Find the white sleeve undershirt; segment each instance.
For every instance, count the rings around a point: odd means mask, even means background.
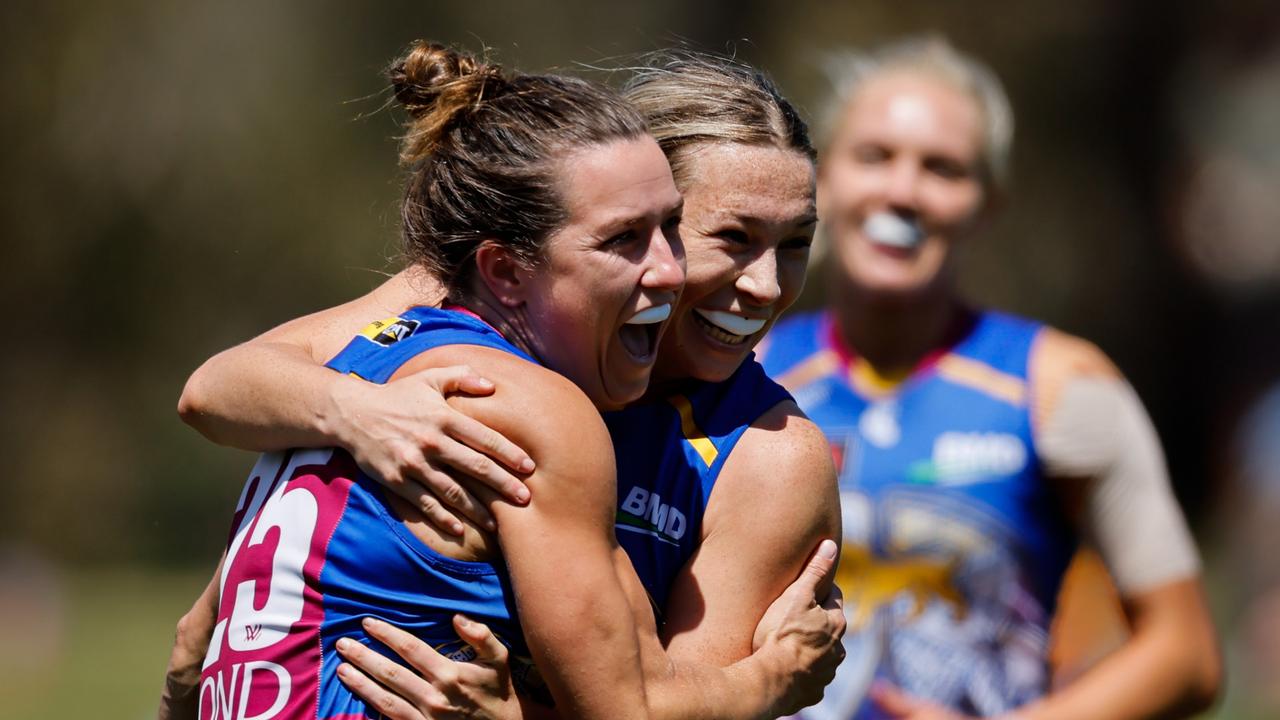
[[[1068,381],[1052,414],[1037,437],[1038,452],[1046,472],[1053,477],[1086,479],[1082,534],[1087,542],[1094,543],[1122,594],[1133,594],[1200,574],[1200,563],[1195,544],[1171,489],[1165,461],[1153,424],[1133,389],[1122,379],[1098,377],[1077,377]]]

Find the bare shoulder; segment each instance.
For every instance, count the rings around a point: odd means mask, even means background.
[[[1071,335],[1047,326],[1038,336],[1032,348],[1028,365],[1029,385],[1034,424],[1041,428],[1057,406],[1063,389],[1071,380],[1079,378],[1122,379],[1122,374],[1108,356],[1095,344],[1083,338]]]
[[[709,516],[718,508],[717,495],[748,495],[755,498],[769,498],[773,507],[798,519],[802,516],[819,525],[829,525],[832,532],[839,531],[835,473],[828,441],[820,429],[790,400],[776,405],[753,422],[736,445],[717,480],[708,509]]]

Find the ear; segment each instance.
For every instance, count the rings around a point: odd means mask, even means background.
[[[530,271],[510,250],[487,240],[476,249],[475,262],[477,278],[485,285],[496,299],[506,307],[517,307],[524,304],[529,288]]]

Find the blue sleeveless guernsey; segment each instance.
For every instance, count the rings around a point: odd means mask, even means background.
[[[360,619],[375,616],[413,633],[449,657],[469,660],[470,650],[455,634],[450,620],[459,611],[490,626],[511,649],[514,675],[521,690],[547,703],[550,698],[530,662],[504,569],[496,563],[459,561],[440,554],[418,539],[393,513],[382,489],[341,450],[326,449],[264,454],[257,463],[238,504],[221,580],[218,620],[202,673],[199,700],[202,720],[279,717],[347,720],[379,716],[337,679],[336,641],[343,636],[362,642],[395,659],[395,654],[363,633]],[[500,350],[533,361],[482,322],[457,312],[420,308],[369,327],[328,364],[331,368],[384,384],[403,363],[428,349],[448,345],[476,345]]]
[[[718,383],[690,381],[681,389],[685,392],[669,394],[662,400],[642,402],[605,416],[617,459],[619,504],[616,527],[618,541],[628,554],[661,619],[675,577],[701,543],[702,518],[713,487],[728,456],[751,423],[791,395],[767,377],[753,357],[747,359],[728,380]]]
[[[845,640],[848,655],[821,703],[801,716],[824,720],[879,717],[865,694],[874,678],[882,678],[912,694],[976,716],[1003,713],[1042,695],[1048,687],[1047,653],[1048,631],[1058,587],[1074,547],[1074,537],[1041,471],[1033,441],[1028,403],[1027,364],[1031,347],[1041,325],[988,311],[977,316],[964,338],[896,385],[879,381],[866,363],[845,348],[828,313],[798,316],[777,325],[767,340],[766,370],[793,392],[799,405],[829,438],[839,473],[845,541],[838,576],[850,625]]]

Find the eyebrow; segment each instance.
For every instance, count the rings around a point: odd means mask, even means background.
[[[741,214],[724,211],[720,211],[715,218],[716,221],[722,221],[726,218],[730,218],[746,224],[755,224],[759,225],[772,224],[771,222],[760,217],[748,214]],[[816,224],[819,220],[816,211],[811,211],[794,224],[799,227],[805,227]]]
[[[616,228],[623,228],[645,223],[649,220],[647,215],[633,212],[624,211],[600,218],[595,223],[597,227]],[[678,202],[672,204],[662,209],[658,216],[664,218],[683,211],[684,201],[682,197]]]

